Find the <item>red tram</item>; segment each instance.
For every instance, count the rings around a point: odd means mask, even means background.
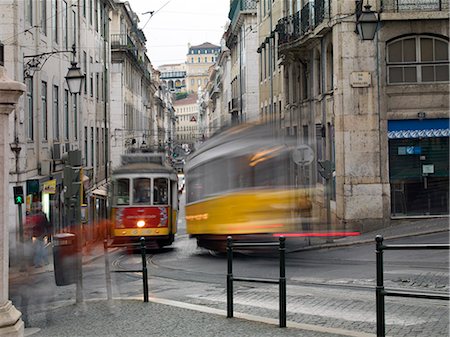
[[[112,189],[111,230],[110,234],[114,243],[121,243],[138,242],[140,238],[145,237],[147,248],[159,248],[173,244],[177,229],[178,195],[178,187],[176,170],[166,163],[164,154],[158,153],[135,153],[122,156],[122,165],[114,170],[112,174]]]

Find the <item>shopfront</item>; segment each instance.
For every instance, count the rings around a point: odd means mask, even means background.
[[[389,172],[391,191],[391,213],[392,217],[414,216],[449,215],[449,119],[439,119],[421,120],[394,120],[388,121],[389,155]]]

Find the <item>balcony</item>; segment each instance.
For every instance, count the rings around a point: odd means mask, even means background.
[[[448,12],[449,8],[449,0],[381,0],[381,12],[412,12],[417,11],[421,12],[426,11],[444,11]]]
[[[278,36],[278,42],[280,46],[299,40],[311,32],[325,21],[331,17],[330,0],[312,0],[305,4],[301,10],[290,16],[285,17],[279,20],[276,29]]]
[[[114,50],[125,50],[129,52],[137,59],[137,49],[135,45],[131,39],[128,35],[129,34],[111,34],[111,49]]]
[[[255,13],[256,15],[257,6],[257,2],[254,0],[233,0],[230,6],[230,10],[228,16],[231,21],[231,25],[234,27],[236,24],[238,20],[241,13]]]

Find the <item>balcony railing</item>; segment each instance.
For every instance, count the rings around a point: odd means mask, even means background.
[[[423,11],[449,11],[449,0],[381,0],[381,11],[386,12],[400,12]]]
[[[309,31],[311,24],[310,9],[311,3],[307,3],[301,10],[300,16],[301,24],[301,31],[302,35]]]
[[[131,39],[128,34],[111,34],[111,49],[117,49],[126,50],[132,54],[136,59],[137,61],[137,49],[134,43]]]
[[[314,3],[314,27],[316,27],[326,19],[331,17],[331,12],[330,1],[332,0],[315,0]]]
[[[257,2],[254,0],[233,0],[230,7],[229,18],[230,19],[232,24],[234,25],[235,24],[240,12],[252,12],[256,13],[257,6]]]
[[[330,6],[331,0],[311,0],[304,5],[302,9],[293,15],[285,17],[279,20],[276,29],[278,36],[278,41],[279,45],[282,45],[300,38],[305,35],[323,22],[331,17]]]

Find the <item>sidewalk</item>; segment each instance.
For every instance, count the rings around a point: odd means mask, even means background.
[[[150,303],[144,303],[141,298],[126,298],[109,301],[105,300],[87,300],[82,304],[77,305],[74,300],[58,303],[45,313],[34,315],[31,321],[33,328],[25,329],[25,335],[34,337],[47,336],[61,337],[68,336],[72,337],[117,336],[138,337],[142,336],[183,337],[191,336],[200,337],[244,337],[267,336],[273,337],[284,336],[330,337],[345,336],[363,337],[376,336],[367,333],[336,328],[327,328],[320,324],[315,325],[298,323],[289,321],[289,312],[287,318],[287,328],[278,328],[278,319],[271,319],[235,312],[235,318],[226,318],[226,310],[220,310],[210,307],[155,298],[150,298]],[[334,242],[308,248],[313,249],[351,245],[366,242],[374,242],[375,235],[381,235],[387,240],[396,238],[440,232],[447,236],[449,231],[448,218],[437,218],[433,219],[395,220],[395,225],[370,233],[365,233],[359,236],[339,239]],[[83,264],[103,256],[103,244],[97,244],[88,253],[83,255]],[[53,271],[53,265],[51,262],[47,267],[37,268],[36,273]]]

